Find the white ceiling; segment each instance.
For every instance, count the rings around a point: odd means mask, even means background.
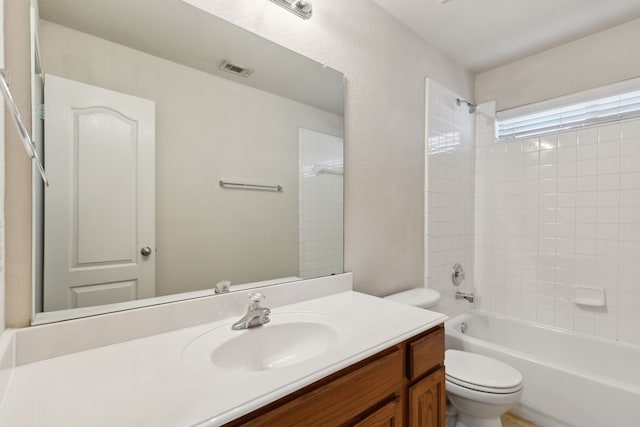
[[[387,0],[373,0],[456,62],[474,72],[481,72],[566,43],[640,17],[640,0],[447,0]]]

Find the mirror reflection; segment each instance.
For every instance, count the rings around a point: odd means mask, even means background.
[[[197,291],[222,292],[343,272],[343,75],[178,0],[100,1],[39,0],[33,27],[36,49],[34,53],[34,105],[43,104],[43,120],[34,120],[34,139],[38,140],[51,185],[45,189],[34,179],[34,231],[36,242],[34,290],[36,313],[98,306],[118,308],[131,301]]]

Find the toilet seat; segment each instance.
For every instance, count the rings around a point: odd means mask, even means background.
[[[511,393],[491,393],[475,390],[455,384],[448,380],[446,380],[445,385],[447,392],[451,400],[452,396],[459,397],[488,405],[512,405],[518,402],[523,392],[523,388]]]
[[[474,384],[467,383],[454,378],[447,375],[446,380],[448,382],[467,389],[475,391],[484,393],[497,394],[511,394],[517,392],[522,389],[522,384],[509,388],[495,388],[482,386]]]
[[[479,392],[495,394],[508,394],[515,393],[522,389],[522,376],[519,371],[500,361],[478,354],[449,349],[445,351],[446,380],[451,383],[461,387]]]

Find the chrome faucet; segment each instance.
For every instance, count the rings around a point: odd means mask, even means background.
[[[456,291],[455,295],[455,299],[464,299],[471,303],[473,303],[475,298],[474,292],[465,293],[460,291]]]
[[[224,280],[226,281],[221,281],[217,283],[214,287],[214,293],[217,294],[228,293],[232,282]]]
[[[246,313],[242,318],[232,325],[232,330],[239,330],[251,328],[265,324],[270,321],[269,315],[271,312],[269,308],[260,307],[260,303],[265,297],[261,293],[255,292],[249,293],[249,298],[251,301]]]

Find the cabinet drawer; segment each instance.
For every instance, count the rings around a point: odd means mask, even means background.
[[[430,371],[437,367],[443,366],[444,358],[444,327],[440,326],[427,335],[409,343],[407,348],[408,352],[408,376],[411,381]]]
[[[250,420],[239,424],[245,426],[302,426],[307,427],[316,426],[341,425],[346,423],[358,415],[367,411],[374,405],[400,393],[404,386],[403,373],[403,352],[397,347],[395,350],[374,361],[331,382],[310,391],[292,401],[288,402]],[[232,422],[231,425],[238,425]]]

